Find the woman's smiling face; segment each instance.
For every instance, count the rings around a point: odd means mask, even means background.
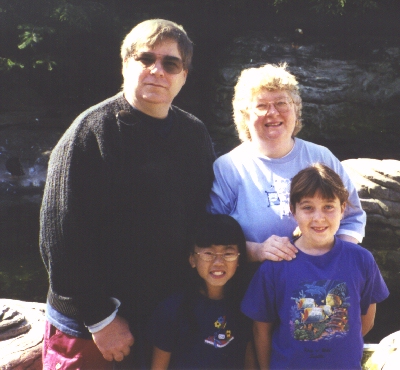
[[[296,115],[294,105],[287,91],[277,90],[272,91],[264,90],[255,95],[249,107],[249,115],[248,126],[251,137],[251,141],[256,142],[262,141],[266,144],[270,141],[279,141],[286,144],[291,141],[296,121]],[[286,99],[289,103],[289,109],[287,112],[281,113],[276,109],[275,105],[270,103],[282,101]],[[260,116],[255,113],[255,110],[260,110],[268,108],[268,112],[264,116]]]

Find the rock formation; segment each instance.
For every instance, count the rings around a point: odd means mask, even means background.
[[[261,66],[266,63],[278,64],[284,62],[288,63],[290,71],[298,78],[303,102],[303,120],[305,127],[299,136],[312,141],[340,141],[343,149],[346,143],[357,141],[364,152],[371,148],[361,145],[374,139],[376,143],[389,145],[391,139],[391,146],[400,133],[400,127],[398,123],[400,119],[400,77],[397,66],[400,62],[400,47],[387,47],[385,44],[365,46],[356,53],[357,48],[349,51],[340,50],[321,43],[308,44],[293,48],[290,40],[262,35],[236,37],[220,54],[219,65],[215,80],[213,106],[213,124],[210,128],[214,137],[219,138],[222,143],[216,148],[220,152],[224,152],[236,145],[232,116],[232,101],[233,88],[242,69]]]
[[[0,299],[0,370],[42,370],[42,362],[41,357],[45,317],[45,303],[26,302],[8,299]]]
[[[400,275],[400,161],[392,160],[381,160],[363,158],[341,161],[352,180],[355,184],[363,207],[367,214],[367,220],[366,235],[363,241],[362,245],[372,252],[381,270],[383,276],[391,291],[395,291],[400,292],[400,287],[399,283]]]
[[[400,331],[398,331],[382,339],[378,345],[374,345],[374,349],[371,356],[363,362],[363,370],[395,370],[399,369],[400,357]]]

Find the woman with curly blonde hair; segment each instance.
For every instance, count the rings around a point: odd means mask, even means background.
[[[296,173],[316,162],[324,163],[339,174],[350,194],[351,207],[347,207],[337,235],[342,238],[355,243],[361,242],[364,235],[366,217],[360,203],[356,189],[339,161],[327,148],[295,137],[302,128],[301,118],[302,102],[296,77],[288,71],[286,64],[277,65],[267,64],[260,67],[243,70],[238,80],[233,100],[234,119],[242,144],[216,160],[214,164],[215,177],[208,207],[209,212],[229,214],[239,222],[246,236],[248,257],[253,261],[262,261],[268,259],[276,261],[295,259],[297,250],[290,241],[297,224],[290,211],[289,196],[291,180]]]

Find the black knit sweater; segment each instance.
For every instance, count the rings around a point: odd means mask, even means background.
[[[50,159],[40,218],[40,250],[50,278],[49,302],[52,306],[67,316],[82,320],[87,326],[99,322],[111,314],[115,307],[109,297],[117,297],[122,303],[118,312],[129,320],[152,310],[157,303],[183,284],[187,264],[186,252],[191,230],[196,219],[204,210],[212,182],[212,165],[214,154],[210,138],[203,123],[193,116],[175,107],[171,108],[173,124],[167,136],[157,134],[151,124],[144,124],[141,115],[130,106],[121,93],[91,108],[80,115],[65,133],[53,151]]]

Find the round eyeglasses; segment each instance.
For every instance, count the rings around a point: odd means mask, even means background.
[[[198,255],[200,259],[201,259],[206,262],[210,262],[215,260],[218,255],[221,255],[224,260],[228,262],[232,262],[236,260],[240,254],[241,253],[234,252],[216,253],[205,251],[207,252],[194,252],[194,254]]]
[[[172,74],[179,74],[183,69],[183,61],[179,58],[174,56],[152,53],[154,52],[139,52],[133,55],[134,60],[141,63],[143,68],[149,68],[154,67],[155,63],[156,63],[157,59],[161,59],[161,64],[165,72]]]
[[[269,102],[260,102],[256,107],[252,109],[257,116],[262,117],[266,115],[270,109],[272,104],[274,106],[275,110],[279,112],[280,113],[284,113],[288,112],[292,103],[292,100],[288,98],[283,98],[275,101]]]

